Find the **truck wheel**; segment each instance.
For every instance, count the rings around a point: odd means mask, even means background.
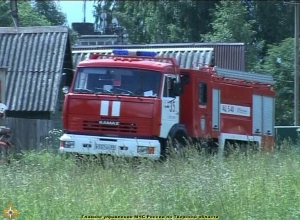
[[[187,145],[187,137],[185,133],[180,131],[181,132],[177,132],[175,136],[173,138],[169,137],[168,138],[166,142],[167,152],[169,152],[169,154],[173,154],[177,155],[184,156],[183,151],[183,150]]]

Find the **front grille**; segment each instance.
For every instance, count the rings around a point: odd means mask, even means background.
[[[137,131],[137,125],[134,123],[128,123],[120,122],[119,125],[107,125],[99,124],[99,121],[90,121],[84,120],[82,126],[83,126],[83,130],[93,131],[110,132],[115,132],[132,133],[136,133]]]

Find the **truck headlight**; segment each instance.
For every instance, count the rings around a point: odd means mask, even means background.
[[[60,147],[67,148],[74,148],[74,146],[75,142],[73,141],[61,141],[60,143]]]
[[[140,154],[154,154],[155,150],[155,147],[149,146],[138,146],[137,149],[137,153]]]

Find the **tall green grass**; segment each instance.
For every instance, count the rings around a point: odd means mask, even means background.
[[[162,163],[154,162],[145,160],[139,163],[132,163],[118,160],[113,163],[110,159],[104,162],[105,166],[92,163],[81,165],[76,164],[73,159],[45,151],[40,153],[30,152],[24,153],[21,159],[12,161],[11,165],[0,165],[0,212],[11,202],[20,213],[17,219],[28,220],[68,220],[81,219],[81,215],[206,215],[218,215],[220,219],[236,220],[251,219],[300,219],[300,153],[290,150],[273,154],[254,154],[246,156],[242,154],[235,154],[227,158],[220,159],[210,156],[199,155],[192,151],[187,158],[174,158]]]

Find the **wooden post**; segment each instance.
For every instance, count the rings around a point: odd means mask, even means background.
[[[299,125],[299,92],[300,94],[299,87],[299,4],[295,4],[295,46],[294,71],[294,125],[297,126]]]

